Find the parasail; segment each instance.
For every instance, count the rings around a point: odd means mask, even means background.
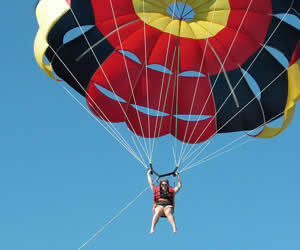
[[[63,80],[84,97],[91,111],[102,120],[113,123],[124,122],[133,133],[142,138],[154,138],[170,134],[184,143],[193,144],[206,141],[218,133],[248,131],[262,126],[263,128],[255,137],[267,138],[279,135],[290,123],[294,114],[296,103],[300,98],[300,43],[299,20],[300,2],[295,0],[159,0],[85,0],[41,0],[37,6],[36,11],[39,28],[34,45],[34,53],[39,66],[53,79],[59,78]],[[283,124],[279,127],[268,127],[268,123],[283,116]],[[71,40],[66,40],[67,33],[79,27],[81,32]]]

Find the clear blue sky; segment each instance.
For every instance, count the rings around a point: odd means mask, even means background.
[[[1,45],[1,76],[0,171],[0,227],[1,249],[10,250],[28,249],[33,250],[44,250],[77,249],[147,186],[145,169],[120,146],[55,82],[48,78],[36,64],[33,54],[33,42],[37,28],[34,13],[34,2],[3,0],[1,19],[2,26]],[[299,198],[300,184],[299,143],[300,113],[298,109],[293,123],[282,135],[270,140],[255,140],[238,149],[182,174],[183,188],[176,198],[176,209],[175,216],[179,231],[179,235],[173,235],[170,227],[166,220],[161,220],[157,228],[156,234],[152,236],[148,235],[151,219],[152,195],[149,190],[87,246],[82,249],[129,250],[149,249],[183,250],[295,250],[300,249],[300,202]],[[206,155],[213,152],[241,134],[220,137],[208,147]],[[164,152],[153,157],[157,167],[170,166],[170,159],[163,154],[171,155],[171,151]]]

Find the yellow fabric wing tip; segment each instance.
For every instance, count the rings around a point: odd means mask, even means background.
[[[36,11],[36,17],[39,24],[39,29],[35,38],[34,45],[34,54],[37,62],[40,67],[48,76],[57,81],[59,81],[54,75],[51,65],[46,63],[44,60],[45,54],[48,48],[50,47],[47,41],[48,35],[52,28],[65,13],[70,10],[70,7],[65,0],[41,0],[37,6]]]
[[[53,73],[51,65],[44,62],[44,59],[45,53],[49,46],[47,42],[43,38],[40,31],[38,31],[38,32],[35,39],[34,46],[34,54],[37,62],[41,69],[50,77],[55,80],[57,80]]]

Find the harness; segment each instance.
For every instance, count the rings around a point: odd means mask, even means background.
[[[161,198],[161,188],[159,184],[155,189],[153,198],[154,206],[154,207],[156,206],[156,202]],[[169,188],[168,192],[170,195],[169,197],[171,202],[174,207],[175,204],[175,198],[174,200],[175,194],[174,190],[170,185]]]

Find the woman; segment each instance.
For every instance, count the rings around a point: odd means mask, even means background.
[[[169,182],[166,178],[160,181],[160,185],[156,187],[153,183],[151,176],[151,169],[149,169],[147,173],[147,176],[149,184],[151,189],[154,194],[154,198],[153,215],[152,223],[150,231],[150,235],[154,233],[155,226],[159,220],[160,217],[167,217],[168,220],[172,227],[174,233],[177,233],[177,230],[173,214],[174,210],[174,201],[175,195],[181,188],[182,184],[178,173],[174,173],[177,177],[177,186],[173,189],[170,185],[169,187]]]

